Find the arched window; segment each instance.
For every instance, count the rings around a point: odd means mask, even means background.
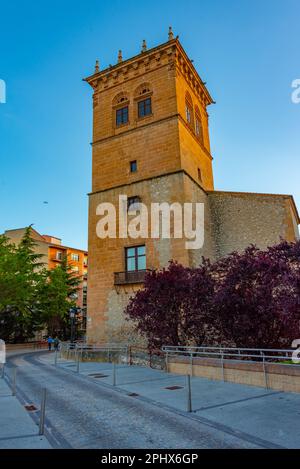
[[[193,127],[194,116],[193,113],[193,102],[190,94],[188,93],[190,92],[186,92],[185,102],[186,120],[189,126],[192,127]]]
[[[202,142],[203,142],[203,132],[202,125],[201,114],[199,109],[197,105],[195,108],[195,133],[197,138]]]
[[[121,105],[125,103],[129,102],[129,98],[127,93],[125,92],[120,92],[114,97],[113,102],[113,106],[116,106]]]
[[[152,94],[153,94],[151,85],[148,83],[143,83],[136,89],[134,95],[137,102],[137,118],[143,118],[152,115]]]
[[[144,83],[140,85],[139,86],[135,91],[134,95],[136,99],[138,99],[145,96],[145,95],[152,94],[152,88],[150,84],[151,83]]]
[[[129,120],[129,98],[127,93],[123,92],[121,92],[114,97],[113,102],[113,111],[115,115],[115,123],[116,127],[120,127],[119,126],[128,124]]]

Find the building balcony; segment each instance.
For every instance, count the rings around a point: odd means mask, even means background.
[[[133,271],[119,272],[114,273],[114,284],[117,285],[124,285],[129,284],[144,283],[145,276],[146,274],[149,270],[141,270],[137,271]]]
[[[57,258],[56,256],[52,256],[51,259],[52,262],[55,262],[62,263],[63,259],[61,258]]]

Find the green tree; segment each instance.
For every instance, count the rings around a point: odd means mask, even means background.
[[[65,257],[61,264],[54,269],[43,273],[44,281],[40,283],[41,287],[39,294],[39,309],[44,323],[47,327],[49,334],[53,335],[57,334],[62,338],[67,338],[69,334],[69,309],[77,305],[74,296],[77,295],[80,280],[80,276],[70,269],[70,268]]]
[[[44,269],[44,265],[41,261],[42,255],[35,252],[35,243],[31,236],[31,225],[26,230],[24,235],[18,247],[11,243],[3,235],[0,238],[0,332],[2,337],[7,341],[21,342],[34,336],[35,331],[42,327],[38,304],[38,292],[40,289],[40,283],[43,279],[42,273]]]

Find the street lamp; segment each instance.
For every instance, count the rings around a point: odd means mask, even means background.
[[[71,308],[70,308],[69,312],[71,327],[70,339],[70,343],[73,344],[75,340],[75,327],[76,321],[77,307],[73,307]],[[77,292],[76,294],[75,292],[71,294],[70,297],[73,300],[77,300],[78,298]]]

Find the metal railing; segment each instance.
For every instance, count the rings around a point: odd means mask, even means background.
[[[165,354],[165,366],[166,372],[169,372],[169,364],[170,358],[174,357],[187,358],[190,369],[190,375],[193,376],[194,368],[195,364],[200,365],[199,360],[195,363],[195,359],[211,359],[219,365],[220,369],[220,377],[225,382],[227,377],[225,372],[230,361],[236,363],[259,364],[264,377],[264,385],[267,390],[269,387],[269,380],[268,376],[269,370],[268,366],[271,365],[294,367],[300,366],[292,360],[294,349],[274,349],[252,348],[217,347],[199,346],[201,347],[191,346],[163,346],[162,350]]]
[[[104,361],[122,361],[128,363],[129,359],[128,346],[126,345],[110,344],[89,344],[81,342],[75,343],[65,342],[61,342],[59,348],[55,355],[55,363],[57,366],[58,360],[58,355],[59,353],[59,358],[63,357],[68,359],[72,359],[77,363],[77,367],[79,370],[79,362],[88,360],[96,356]]]
[[[91,344],[80,342],[72,344],[68,342],[60,342],[60,350],[55,353],[55,364],[57,365],[59,358],[63,357],[68,359],[72,359],[76,362],[90,360],[94,357],[102,358],[105,361],[117,361],[132,366],[136,365],[141,366],[148,366],[151,368],[164,369],[165,365],[165,354],[160,350],[155,350],[149,351],[146,347],[134,346],[136,345],[118,344],[114,343],[110,344]]]
[[[256,361],[268,361],[268,363],[274,363],[287,364],[281,361],[291,361],[295,349],[274,349],[252,348],[219,347],[202,346],[198,347],[194,346],[163,346],[162,351],[168,356],[185,356],[200,357],[224,359]]]
[[[114,275],[114,284],[117,285],[122,285],[138,283],[143,283],[145,279],[145,276],[148,271],[149,270],[138,270],[140,271],[135,271],[115,272]]]

